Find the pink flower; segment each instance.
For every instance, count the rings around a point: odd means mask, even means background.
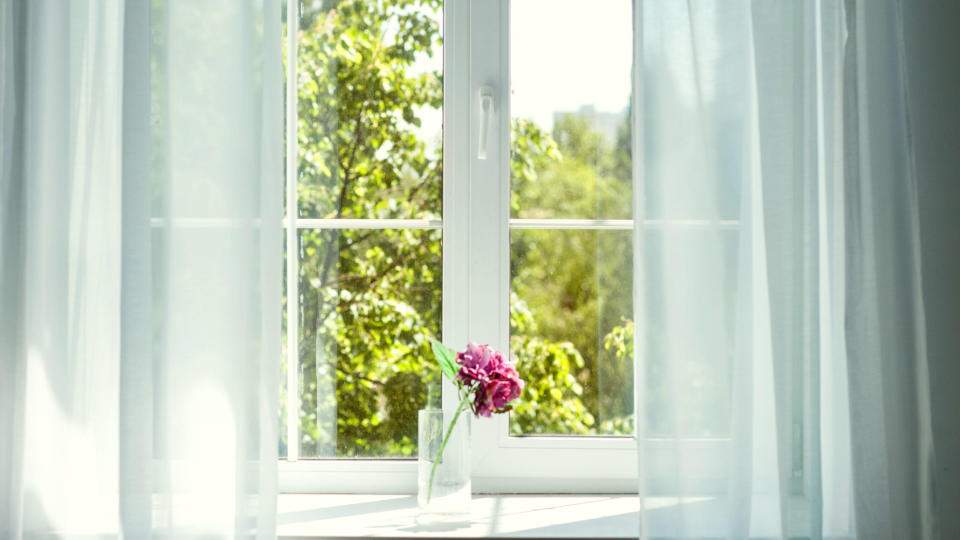
[[[490,417],[493,411],[492,407],[492,403],[487,397],[486,392],[481,389],[475,392],[473,408],[476,417]]]
[[[506,412],[508,403],[519,397],[522,392],[524,385],[513,363],[504,360],[503,355],[488,346],[469,343],[466,351],[457,354],[457,362],[461,367],[457,375],[458,384],[471,388],[474,392],[473,410],[476,416],[490,417],[494,413]]]
[[[484,390],[494,409],[503,410],[507,403],[519,397],[523,385],[517,379],[496,379],[487,383]]]
[[[468,343],[466,351],[457,354],[457,363],[462,366],[456,377],[469,386],[488,381],[492,373],[503,364],[502,355],[487,345],[479,345],[475,343]]]

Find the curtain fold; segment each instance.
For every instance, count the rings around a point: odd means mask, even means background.
[[[130,0],[126,2],[2,2],[0,24],[2,47],[0,114],[2,128],[0,197],[0,371],[0,536],[15,538],[40,534],[202,537],[271,537],[275,535],[278,373],[282,194],[280,9],[277,1],[157,2]]]
[[[915,193],[898,6],[895,2],[787,2],[643,0],[637,54],[643,105],[633,132],[642,134],[642,154],[636,187],[642,213],[635,221],[643,250],[635,275],[644,312],[637,315],[637,369],[642,371],[637,414],[641,416],[640,489],[644,503],[640,526],[644,538],[938,538],[932,488],[933,460]]]

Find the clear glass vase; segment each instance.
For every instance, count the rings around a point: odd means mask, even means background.
[[[449,428],[449,420],[441,409],[421,409],[419,413],[418,436],[418,503],[420,515],[418,521],[422,523],[466,521],[469,517],[471,496],[470,441],[470,413],[466,411],[460,415],[438,462],[438,457],[444,436]],[[431,473],[433,475],[431,488]]]

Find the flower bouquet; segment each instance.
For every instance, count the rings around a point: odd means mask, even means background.
[[[442,374],[456,385],[459,397],[459,404],[449,424],[443,432],[443,437],[433,458],[426,484],[425,498],[421,495],[421,506],[428,505],[432,499],[435,478],[438,468],[443,461],[443,454],[463,412],[469,407],[476,417],[490,417],[494,414],[508,412],[512,407],[509,403],[519,397],[526,383],[520,378],[513,362],[506,360],[502,354],[489,346],[470,343],[463,352],[456,352],[431,338],[432,350]],[[460,456],[461,461],[469,462],[469,456]],[[469,487],[469,473],[467,469],[465,481]],[[421,440],[421,446],[426,441]]]

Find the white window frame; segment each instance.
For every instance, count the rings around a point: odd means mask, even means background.
[[[464,270],[468,280],[463,297],[445,297],[445,306],[467,305],[468,318],[452,313],[444,319],[445,336],[452,328],[450,344],[469,340],[489,343],[500,351],[509,349],[510,229],[519,228],[632,229],[632,221],[602,222],[586,220],[510,220],[510,157],[509,0],[462,2],[454,0],[446,4],[447,38],[463,40],[454,45],[467,48],[468,62],[460,61],[451,67],[459,71],[445,73],[445,81],[455,82],[455,96],[470,96],[466,104],[449,112],[468,116],[449,119],[449,148],[470,148],[470,154],[456,153],[450,167],[445,169],[454,192],[469,194],[469,212],[450,212],[448,221],[461,220],[469,237],[454,237],[450,255],[458,261],[469,261]],[[473,423],[473,487],[479,491],[504,492],[636,492],[636,440],[630,437],[510,437],[508,416],[498,415]],[[494,106],[486,141],[487,159],[479,159],[482,114],[479,95],[483,86],[492,89]],[[463,58],[455,48],[448,57]],[[466,245],[467,251],[457,252]]]
[[[509,0],[444,0],[443,99],[443,220],[299,220],[293,210],[283,220],[287,232],[305,228],[443,228],[442,333],[444,342],[452,346],[475,340],[505,351],[509,346],[510,229],[552,229],[633,230],[633,220],[526,220],[510,218],[509,161]],[[636,437],[510,437],[507,415],[496,415],[491,419],[472,420],[472,479],[474,492],[500,493],[637,493],[638,464],[641,458],[648,485],[656,488],[660,474],[667,479],[676,468],[678,452],[702,465],[702,471],[684,471],[700,478],[704,493],[724,490],[729,439],[649,439],[644,446],[644,456],[638,458]],[[375,493],[416,493],[416,460],[299,460],[295,450],[280,461],[280,492]],[[287,140],[287,208],[296,210],[296,97],[296,48],[295,33],[288,33]],[[642,219],[642,156],[641,107],[634,107],[633,215]],[[481,116],[480,87],[493,89],[494,106],[489,125],[485,159],[478,159]],[[288,302],[288,362],[297,363],[297,304]],[[639,6],[634,8],[634,58],[640,58],[642,20]],[[452,384],[444,381],[443,407],[450,414],[456,409],[458,400]],[[287,259],[287,296],[296,298],[298,268]],[[633,69],[633,100],[642,104],[641,70]],[[635,388],[642,388],[642,357],[635,353]],[[288,440],[299,440],[295,417],[287,420]],[[288,391],[288,411],[299,411],[298,393]],[[683,226],[738,226],[732,223],[705,222],[676,224]],[[634,287],[635,317],[641,313],[642,291]],[[297,234],[287,234],[287,252],[297,252]],[[297,388],[297,372],[288,370],[288,388]],[[298,0],[287,0],[288,13],[298,16]],[[672,224],[649,220],[644,227],[664,227]],[[634,254],[642,253],[641,239],[634,238]],[[642,429],[642,414],[638,414],[637,429]]]

